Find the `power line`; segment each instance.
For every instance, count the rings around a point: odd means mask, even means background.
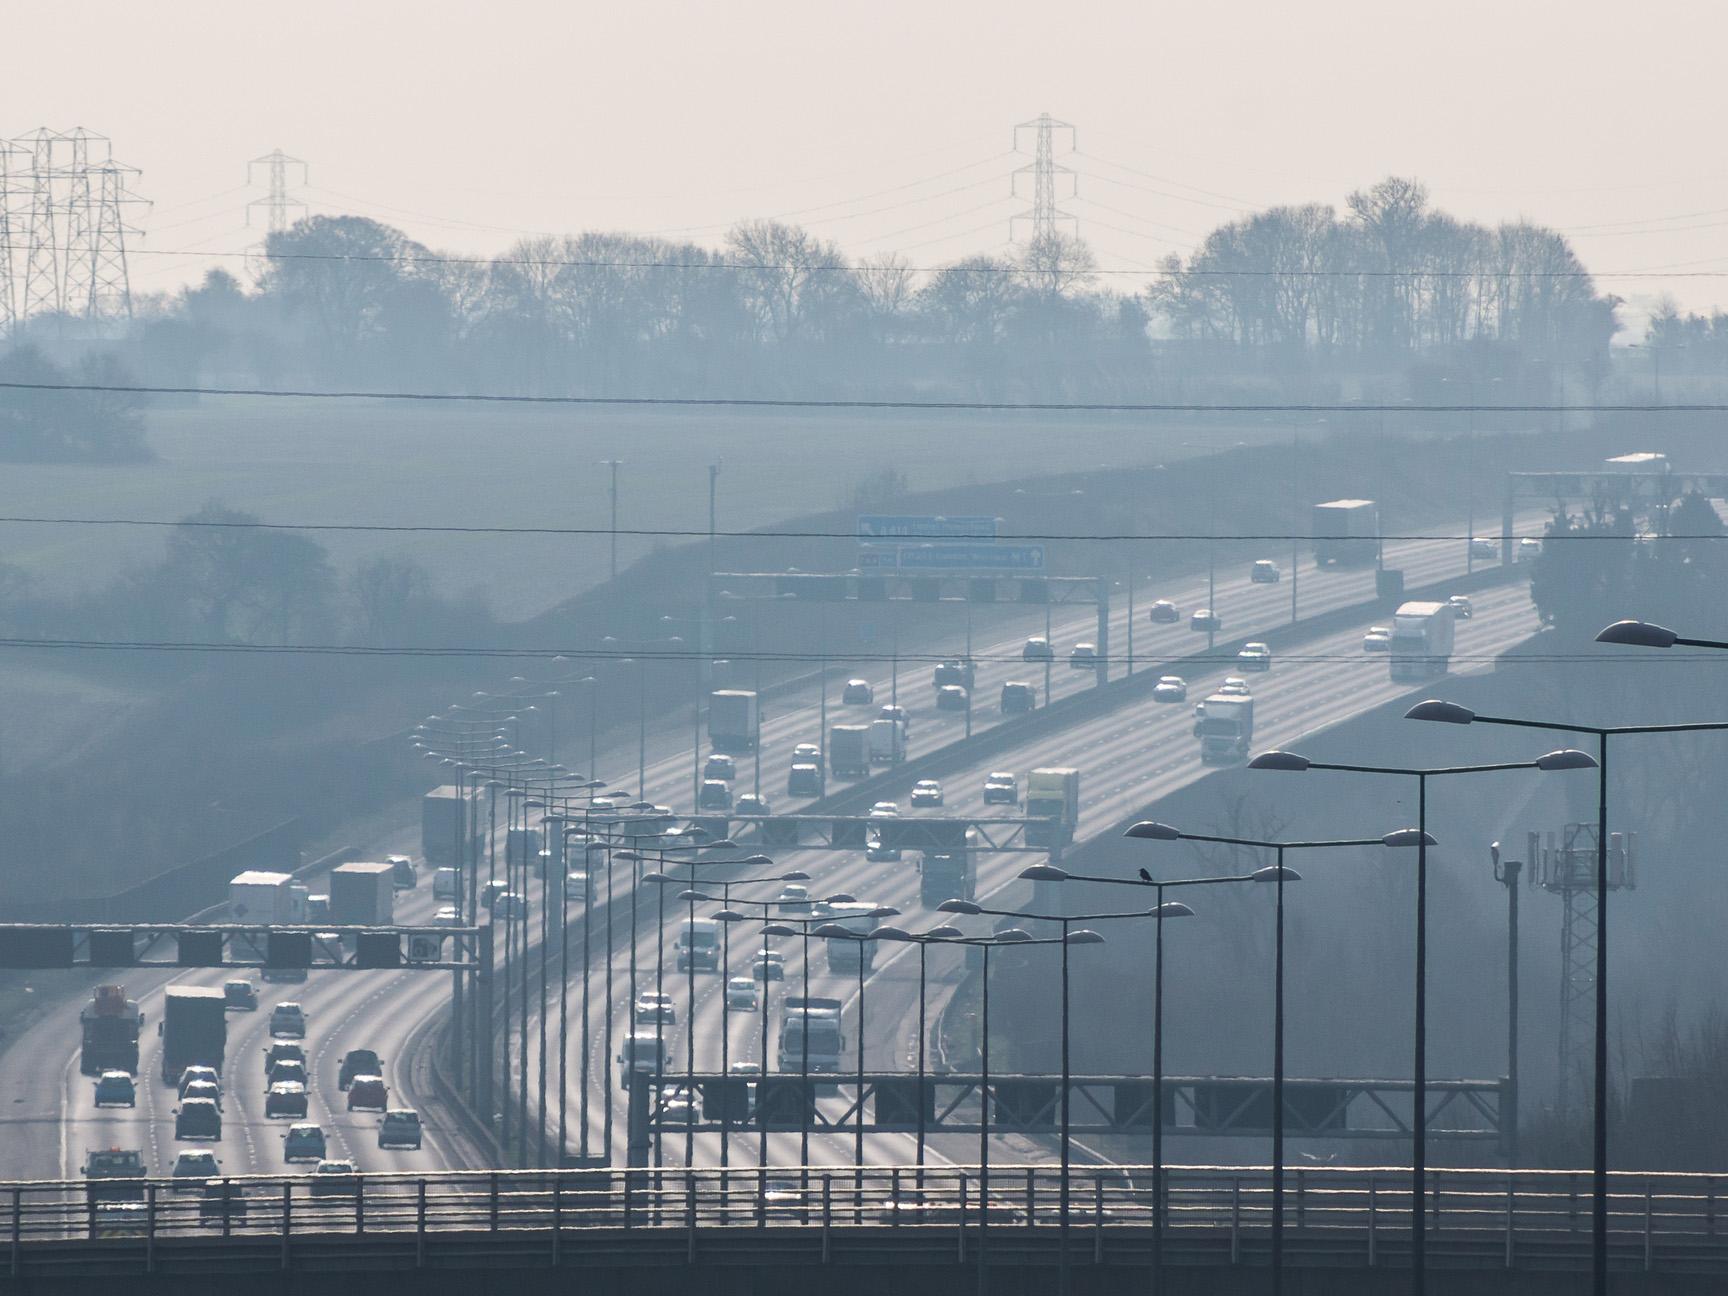
[[[868,541],[872,538],[847,530],[711,530],[700,528],[500,526],[494,525],[311,523],[205,519],[157,519],[0,515],[0,524],[112,527],[174,528],[334,532],[538,535],[569,537],[621,535],[626,537],[764,539],[808,538]],[[1358,536],[1280,532],[1194,534],[1170,532],[998,532],[981,533],[909,533],[892,537],[895,544],[910,540],[947,541],[1205,542],[1215,540],[1255,542],[1362,539]],[[1546,536],[1545,541],[1618,541],[1622,542],[1728,540],[1728,532],[1717,534],[1666,534],[1635,537],[1594,533],[1569,533]],[[1430,542],[1463,541],[1478,538],[1459,534],[1386,534],[1374,537],[1381,542]]]
[[[344,390],[235,388],[164,385],[0,381],[0,390],[212,396],[276,399],[358,400],[610,407],[688,407],[1076,413],[1389,413],[1397,414],[1498,413],[1728,413],[1728,402],[1648,403],[1403,403],[1277,403],[944,401],[741,397],[636,397]]]
[[[597,650],[566,647],[379,647],[337,644],[264,644],[206,641],[165,641],[0,637],[0,648],[103,651],[384,657],[555,659],[594,661],[683,661],[716,660],[807,663],[937,664],[955,659],[953,653],[843,653],[646,649],[635,651],[620,649]],[[1579,664],[1652,665],[1728,663],[1728,658],[1718,654],[1586,653],[1452,654],[1451,661],[1471,663],[1566,665]],[[1285,653],[1275,654],[1281,663],[1337,663],[1384,669],[1383,658],[1364,653]],[[1171,662],[1172,654],[1109,655],[1107,664],[1157,664]],[[1239,664],[1233,653],[1186,655],[1185,660],[1223,667]],[[974,654],[972,660],[980,663],[1025,664],[1020,654]]]
[[[779,263],[749,263],[716,260],[696,261],[623,260],[592,258],[463,257],[444,254],[405,254],[398,256],[369,254],[271,253],[268,261],[356,262],[387,262],[406,266],[433,265],[489,266],[497,263],[544,268],[577,268],[729,272],[796,269],[807,272],[852,272],[857,268],[841,262],[796,266]],[[1664,270],[1659,268],[1631,270],[1522,270],[1507,273],[1489,268],[1478,270],[1415,269],[1411,270],[1287,268],[1280,269],[1197,267],[1181,271],[1185,275],[1207,278],[1409,279],[1454,280],[1481,278],[1524,280],[1575,279],[1708,279],[1728,277],[1728,270]],[[256,253],[240,251],[203,252],[186,249],[129,249],[128,256],[194,256],[211,259],[255,259]],[[1087,273],[1102,275],[1144,275],[1148,271],[1139,267],[1098,267]],[[936,274],[953,268],[945,265],[906,266],[911,273]],[[1005,197],[938,219],[952,219],[1009,200]],[[1001,266],[987,272],[1011,274],[1024,273],[1020,266]],[[873,242],[894,235],[883,235],[860,241]],[[921,225],[897,231],[903,233],[925,227]],[[14,243],[7,250],[24,250]],[[1080,199],[1101,206],[1096,200]]]

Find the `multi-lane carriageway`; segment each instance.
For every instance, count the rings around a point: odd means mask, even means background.
[[[258,1014],[231,1014],[223,1139],[215,1149],[227,1173],[280,1172],[284,1120],[264,1121],[262,1057],[270,1005],[290,998],[306,1005],[313,1078],[310,1119],[325,1125],[333,1156],[350,1156],[362,1170],[445,1169],[478,1164],[484,1154],[433,1104],[417,1038],[433,1027],[449,1000],[450,981],[437,973],[344,972],[316,974],[304,984],[263,984]],[[89,1146],[141,1147],[153,1172],[166,1172],[180,1147],[172,1138],[173,1092],[154,1081],[163,974],[131,975],[127,988],[148,1013],[138,1109],[94,1109],[91,1082],[77,1071],[78,1015],[84,991],[43,973],[32,988],[54,1004],[0,1056],[0,1086],[8,1096],[5,1177],[74,1177]],[[981,784],[986,771],[1068,763],[1083,770],[1082,837],[1106,830],[1135,809],[1204,773],[1191,734],[1191,708],[1143,702],[973,762],[959,754],[945,778],[946,813],[982,814]],[[1396,697],[1382,657],[1363,657],[1358,627],[1300,645],[1298,657],[1250,679],[1257,699],[1256,746],[1276,746]],[[588,967],[593,1003],[586,1068],[579,1054],[579,1000],[571,995],[567,1107],[572,1152],[583,1143],[577,1121],[584,1080],[590,1086],[587,1151],[602,1154],[605,1105],[618,1099],[615,1064],[603,1053],[608,1012],[614,1039],[631,1028],[628,943],[619,941],[610,970],[615,1002],[603,1005],[604,955],[598,948]],[[870,1066],[905,1065],[916,1038],[916,960],[902,947],[881,949],[867,990],[866,1048]],[[371,1047],[383,1056],[392,1105],[416,1105],[428,1119],[420,1152],[378,1150],[375,1114],[347,1112],[335,1075],[343,1051]],[[846,891],[904,910],[913,929],[921,925],[913,870],[848,854],[791,853],[776,857],[778,865],[811,873],[813,895]],[[762,785],[779,810],[795,810],[781,792],[794,743],[818,740],[819,690],[812,685],[777,699],[763,729]],[[1521,581],[1476,596],[1476,617],[1460,625],[1457,652],[1471,658],[1497,653],[1534,631],[1536,622]],[[1288,585],[1251,585],[1243,569],[1218,580],[1216,602],[1229,637],[1273,630],[1288,620]],[[1205,580],[1138,589],[1134,655],[1143,660],[1192,654],[1199,639],[1186,625],[1150,626],[1143,610],[1156,597],[1171,598],[1186,613],[1206,600]],[[677,806],[688,801],[693,757],[687,731],[675,724],[651,735],[643,795]],[[1042,609],[1031,609],[1009,637],[978,647],[977,698],[992,699],[1005,679],[1038,677],[1018,656],[1025,636],[1044,632]],[[911,711],[914,755],[961,737],[961,718],[932,709],[927,667],[900,675],[899,701]],[[1387,559],[1415,588],[1464,574],[1461,541],[1419,541],[1387,546]],[[1305,617],[1371,598],[1373,572],[1303,570],[1300,606]],[[1066,667],[1066,647],[1095,637],[1095,609],[1067,609],[1053,624],[1053,696],[1085,688],[1093,676]],[[721,1032],[720,977],[696,979],[696,1069],[719,1069]],[[979,860],[979,896],[1023,898],[1008,889],[1026,857],[984,855]],[[760,1061],[760,1021],[755,1013],[729,1013],[729,1060]],[[812,943],[811,991],[846,1000],[850,1041],[856,992],[852,977],[831,978],[817,943]],[[653,987],[652,895],[643,895],[637,912],[638,990]],[[679,1023],[667,1033],[674,1058],[683,1063],[690,1012],[684,977],[666,975]],[[957,974],[957,957],[939,949],[929,959],[932,1020]],[[424,875],[420,889],[398,895],[398,922],[427,923],[435,907]],[[867,1154],[882,1163],[911,1160],[908,1139],[876,1135]],[[628,788],[636,751],[603,752],[599,771]],[[417,827],[406,827],[368,851],[418,854]],[[769,1160],[788,1164],[798,1157],[798,1135],[770,1135]],[[740,924],[732,953],[735,972],[745,972],[755,924]],[[850,1162],[849,1138],[812,1145],[815,1160]],[[1232,666],[1224,662],[1189,681],[1191,700],[1203,696]],[[788,989],[803,982],[799,941],[785,944]],[[701,1135],[693,1152],[698,1164],[719,1160],[718,1136]],[[1113,608],[1112,644],[1126,651],[1126,607]],[[754,1161],[757,1150],[749,1135],[733,1135],[732,1159]],[[610,1155],[624,1160],[624,1121],[614,1114]],[[841,722],[837,667],[829,698],[829,723]],[[886,701],[887,669],[879,666],[865,673]],[[221,972],[179,974],[187,983],[219,984]],[[537,1026],[530,1020],[529,1067],[537,1077]],[[751,786],[752,764],[740,761],[739,789]],[[668,1140],[666,1158],[681,1157],[683,1139]],[[572,978],[583,955],[573,935]],[[669,929],[683,917],[668,905]],[[894,789],[904,809],[909,788]]]

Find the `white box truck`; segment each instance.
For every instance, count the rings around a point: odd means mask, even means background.
[[[1314,505],[1311,514],[1314,553],[1317,566],[1348,565],[1365,565],[1375,561],[1379,548],[1379,520],[1374,501],[1358,499],[1342,499]]]
[[[1216,693],[1204,699],[1194,729],[1200,741],[1202,762],[1208,764],[1229,764],[1247,759],[1253,741],[1254,699],[1240,695]]]
[[[1390,680],[1416,682],[1447,674],[1454,642],[1455,616],[1453,608],[1445,602],[1407,602],[1399,606],[1394,616],[1389,657]]]
[[[906,744],[905,727],[897,720],[884,718],[872,721],[869,731],[870,760],[872,764],[898,765],[906,759]]]
[[[757,746],[760,720],[758,694],[748,690],[716,690],[710,694],[708,724],[710,745],[715,752],[724,753],[754,752]]]
[[[394,885],[392,864],[381,862],[355,862],[342,865],[332,871],[330,877],[330,893],[331,921],[344,925],[389,925],[393,920]]]
[[[231,878],[229,890],[229,912],[234,919],[244,923],[276,926],[304,924],[307,920],[304,904],[305,890],[294,883],[292,876],[286,873],[256,870],[248,870]]]
[[[777,1054],[778,1070],[783,1073],[803,1073],[807,1061],[810,1073],[838,1073],[845,1044],[842,1023],[842,1002],[832,998],[787,996],[783,1001],[784,1014],[779,1034]]]

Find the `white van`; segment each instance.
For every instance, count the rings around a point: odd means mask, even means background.
[[[459,872],[453,867],[441,867],[435,870],[433,881],[434,900],[459,899]]]

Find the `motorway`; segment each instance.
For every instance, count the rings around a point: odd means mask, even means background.
[[[231,1014],[223,1139],[216,1149],[228,1173],[281,1172],[282,1120],[264,1121],[261,1057],[270,1004],[292,998],[307,1006],[313,1072],[311,1119],[325,1126],[335,1156],[350,1156],[362,1170],[434,1170],[476,1165],[481,1153],[433,1109],[424,1076],[404,1069],[415,1035],[437,1019],[449,999],[449,980],[436,973],[339,972],[317,975],[302,985],[263,985],[258,1014]],[[78,998],[65,997],[0,1056],[0,1081],[8,1095],[9,1176],[73,1178],[89,1146],[141,1147],[153,1172],[166,1172],[179,1146],[172,1140],[172,1092],[154,1080],[163,973],[127,979],[148,1015],[137,1110],[92,1108],[91,1082],[76,1069]],[[1082,837],[1105,830],[1142,805],[1201,774],[1188,706],[1158,706],[1147,701],[958,769],[947,781],[946,813],[982,814],[980,787],[986,771],[1066,763],[1083,769]],[[1363,657],[1358,628],[1302,646],[1300,657],[1249,679],[1258,700],[1256,747],[1274,746],[1397,696],[1380,657]],[[372,1113],[348,1114],[336,1085],[337,1060],[352,1047],[372,1047],[383,1056],[393,1104],[416,1105],[428,1119],[422,1151],[379,1151]],[[865,1046],[871,1068],[906,1059],[916,1040],[916,952],[885,946],[868,984]],[[776,856],[779,867],[806,870],[817,897],[843,890],[905,910],[910,929],[924,927],[912,865],[865,864],[861,854],[797,852]],[[590,1152],[604,1148],[603,1104],[618,1092],[605,1044],[608,1017],[614,1034],[629,1030],[628,953],[621,940],[611,963],[618,1000],[608,1008],[600,1000],[604,955],[587,966],[596,1002],[589,1019]],[[811,685],[775,698],[763,726],[762,787],[783,789],[793,743],[818,740],[822,689]],[[1535,630],[1526,590],[1517,582],[1477,598],[1477,616],[1459,627],[1458,653],[1497,653]],[[1226,637],[1275,628],[1288,619],[1289,585],[1251,585],[1243,569],[1217,586]],[[652,733],[643,791],[651,801],[686,804],[693,760],[687,727],[673,724]],[[977,646],[979,725],[1004,680],[1039,676],[1018,658],[1025,635],[1043,633],[1044,609],[1028,608],[1014,633]],[[912,754],[960,737],[964,718],[932,709],[925,665],[903,671],[899,699],[912,712]],[[1058,697],[1088,686],[1093,675],[1066,666],[1068,645],[1096,637],[1094,608],[1054,609],[1052,691]],[[1460,541],[1388,545],[1387,559],[1416,587],[1463,571]],[[1309,615],[1370,597],[1373,572],[1307,570],[1301,576],[1302,611]],[[722,1036],[717,977],[697,978],[696,1069],[719,1070]],[[1132,648],[1137,658],[1176,657],[1193,651],[1199,639],[1184,624],[1152,627],[1141,619]],[[727,1060],[760,1061],[760,1020],[755,1013],[731,1013]],[[983,856],[979,860],[979,897],[1001,893],[1033,855]],[[652,988],[654,937],[651,887],[638,905],[638,989]],[[575,1051],[580,1000],[572,993],[568,1101],[572,1151],[582,1141],[576,1117],[584,1068]],[[848,1038],[855,1038],[855,981],[829,977],[819,953],[811,970],[812,991],[847,1000]],[[1185,614],[1205,599],[1205,579],[1137,591],[1137,616],[1154,597],[1171,597]],[[680,1064],[692,1008],[669,957],[665,988],[673,997],[679,1024],[667,1034]],[[930,957],[932,1020],[958,973],[955,954],[936,950]],[[397,922],[427,922],[434,908],[425,871],[419,890],[398,895]],[[909,1139],[879,1135],[867,1151],[873,1162],[910,1161]],[[369,844],[367,854],[418,853],[417,831],[406,827],[388,840]],[[814,1160],[850,1163],[850,1137],[818,1141]],[[862,710],[837,705],[842,669],[827,682],[829,724],[851,719]],[[731,956],[738,971],[756,945],[753,923],[739,925]],[[613,749],[600,763],[603,774],[633,773],[635,751]],[[797,1135],[771,1135],[770,1161],[796,1161]],[[1112,614],[1112,645],[1125,654],[1127,607],[1119,602]],[[803,978],[798,942],[790,942],[785,987],[796,990]],[[718,1136],[702,1135],[693,1152],[698,1163],[719,1161]],[[1191,702],[1229,670],[1219,668],[1189,680]],[[755,1160],[753,1139],[733,1136],[733,1161]],[[887,664],[875,663],[865,674],[886,701]],[[610,1154],[623,1161],[624,1121],[613,1120]],[[670,948],[682,907],[668,903],[666,945]],[[220,984],[221,972],[182,974],[187,983]],[[36,990],[59,996],[50,974],[40,974]],[[752,762],[740,760],[740,789],[754,778]],[[572,937],[572,970],[585,953]],[[773,797],[780,811],[797,808],[784,797]],[[530,1069],[538,1068],[530,1022]],[[667,1139],[667,1161],[683,1153]]]

